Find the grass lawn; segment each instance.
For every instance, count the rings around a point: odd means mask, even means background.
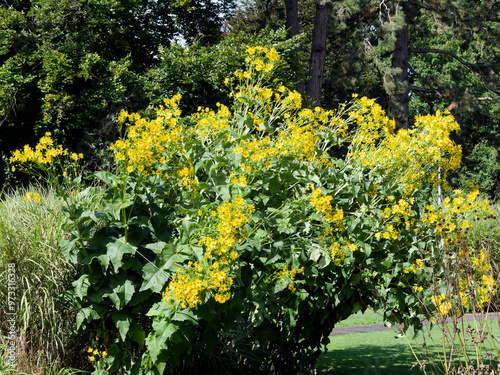
[[[350,316],[349,318],[336,324],[336,327],[346,327],[350,326],[363,325],[379,323],[383,323],[383,319],[381,314],[375,312],[371,309],[367,309],[364,313],[360,312]]]
[[[422,374],[417,365],[412,371],[411,366],[417,362],[405,338],[397,336],[395,331],[387,331],[368,333],[358,333],[341,336],[330,336],[330,343],[327,347],[327,352],[320,356],[317,363],[318,374],[329,375],[347,375],[370,374],[396,375],[411,374]],[[424,331],[429,352],[435,362],[439,362],[439,356],[443,350],[442,346],[435,347],[433,341],[438,345],[442,345],[442,332],[440,328],[435,326],[430,332]],[[412,340],[413,333],[409,333],[408,337],[417,355],[423,354],[423,345],[424,339],[423,334]],[[497,320],[490,322],[493,335],[498,338],[500,331]],[[482,347],[483,354],[488,350],[496,352],[487,338]],[[373,312],[369,312],[372,317],[352,316],[353,321],[360,321],[364,319],[368,321],[373,320]],[[475,348],[468,339],[469,356],[475,357]],[[432,368],[428,365],[426,369],[428,374],[432,374]],[[500,349],[499,343],[495,341],[496,348]],[[448,353],[451,345],[447,345]],[[458,348],[458,341],[455,342]],[[348,319],[345,324],[349,323]]]
[[[364,374],[381,374],[388,375],[420,373],[417,368],[410,372],[410,368],[415,361],[414,357],[404,338],[396,338],[395,332],[391,331],[382,331],[384,332],[362,333],[358,333],[342,336],[331,336],[328,351],[319,358],[317,364],[318,373],[323,374],[345,375]]]

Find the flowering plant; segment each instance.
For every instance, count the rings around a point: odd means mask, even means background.
[[[248,49],[247,68],[225,82],[233,87],[234,108],[218,105],[216,109],[201,108],[189,117],[183,117],[178,107],[180,95],[165,100],[153,120],[123,112],[118,119],[126,132],[112,147],[119,173],[99,172],[94,176],[109,187],[102,193],[102,208],[96,212],[77,206],[69,222],[73,229],[70,239],[62,243],[69,260],[83,264],[81,277],[74,283],[75,293],[84,305],[77,317],[78,327],[96,328],[100,339],[107,344],[106,369],[97,366],[96,373],[120,371],[128,373],[179,373],[189,368],[224,368],[252,373],[270,370],[277,373],[310,371],[334,324],[368,305],[393,311],[386,316],[408,324],[418,322],[419,301],[412,297],[412,287],[399,281],[409,268],[418,267],[427,258],[437,259],[435,235],[444,227],[458,226],[459,217],[443,214],[438,228],[432,215],[442,210],[421,210],[417,202],[428,200],[431,185],[443,182],[434,175],[437,168],[455,169],[461,150],[448,137],[458,127],[449,114],[421,117],[415,130],[394,133],[394,123],[372,99],[357,98],[337,111],[303,108],[301,95],[272,80],[272,74],[281,57],[272,49],[253,47]],[[349,151],[344,158],[334,158],[344,146]],[[471,208],[482,207],[475,197],[470,197]],[[434,132],[436,124],[447,131]],[[374,298],[373,287],[382,299]]]

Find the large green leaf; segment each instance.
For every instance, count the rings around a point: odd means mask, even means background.
[[[112,310],[111,315],[112,319],[120,334],[121,339],[125,342],[127,334],[129,330],[132,320],[129,314],[123,311]]]
[[[135,254],[136,248],[130,244],[125,242],[123,238],[114,240],[116,241],[111,242],[106,245],[107,250],[107,254],[114,268],[114,272],[118,272],[118,270],[122,265],[122,259],[125,254]]]

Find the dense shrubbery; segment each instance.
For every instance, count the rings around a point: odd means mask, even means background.
[[[165,100],[151,120],[124,111],[119,118],[124,133],[112,147],[118,173],[98,172],[94,176],[103,183],[101,208],[92,211],[73,198],[73,190],[78,190],[78,171],[55,166],[48,156],[67,157],[46,137],[34,151],[27,148],[14,154],[10,161],[15,168],[46,171],[48,180],[60,187],[60,195],[66,202],[67,227],[72,237],[61,242],[68,261],[82,265],[80,278],[74,283],[74,295],[81,303],[77,327],[95,332],[95,351],[96,373],[188,373],[242,372],[309,373],[334,324],[366,306],[387,310],[386,318],[406,326],[420,323],[421,301],[430,307],[428,316],[441,311],[432,290],[424,289],[432,276],[443,276],[439,236],[453,237],[456,229],[469,226],[460,216],[466,212],[489,213],[487,202],[478,202],[476,191],[465,197],[457,190],[441,209],[429,205],[432,187],[445,182],[446,172],[459,166],[460,150],[448,137],[458,126],[449,114],[418,117],[415,130],[394,132],[394,124],[373,100],[356,98],[335,112],[302,107],[301,96],[272,78],[280,57],[273,48],[253,47],[247,49],[246,70],[238,70],[225,82],[231,89],[232,107],[200,108],[190,116],[182,117],[177,95]],[[484,286],[488,298],[497,288],[488,281]],[[338,160],[338,149],[347,147],[349,155]],[[78,155],[69,155],[71,166],[77,163]],[[421,298],[415,298],[414,289],[422,292]]]

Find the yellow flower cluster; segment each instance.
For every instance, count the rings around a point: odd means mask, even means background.
[[[283,265],[283,269],[280,273],[280,279],[283,283],[284,280],[289,281],[288,288],[292,293],[296,293],[296,286],[294,282],[296,275],[299,274],[304,273],[304,267],[298,268],[293,268],[293,266],[290,270],[287,265]]]
[[[279,151],[279,155],[286,156],[290,155],[300,161],[304,160],[315,161],[315,147],[319,139],[315,134],[317,130],[314,129],[312,124],[301,125],[299,121],[298,125],[293,121],[288,121],[288,128],[285,130],[280,132],[276,141],[276,147]]]
[[[10,158],[9,161],[12,164],[19,163],[17,164],[33,163],[39,165],[47,165],[51,164],[61,156],[66,157],[73,161],[77,161],[83,158],[83,154],[79,153],[70,153],[67,149],[63,149],[61,145],[57,146],[55,145],[50,132],[46,132],[44,136],[40,138],[39,142],[33,150],[29,145],[25,145],[22,151],[17,149]],[[12,166],[12,170],[15,171],[15,166]]]
[[[230,127],[230,121],[232,118],[232,114],[227,107],[217,102],[218,111],[216,112],[207,108],[204,109],[200,107],[197,112],[193,114],[191,118],[196,124],[194,132],[203,143],[210,140],[226,130]]]
[[[28,192],[24,199],[27,203],[28,202],[32,200],[37,203],[39,203],[41,199],[38,193],[36,192],[34,193]]]
[[[281,57],[274,48],[269,49],[265,47],[257,46],[253,47],[247,47],[246,51],[248,55],[246,59],[246,63],[250,63],[257,72],[262,71],[266,72],[270,72],[274,67],[273,63],[279,61]]]
[[[268,75],[276,67],[276,63],[282,58],[280,56],[274,48],[269,49],[261,46],[255,46],[253,47],[248,47],[246,51],[248,55],[245,60],[247,66],[246,70],[238,70],[234,72],[234,75],[240,82],[244,82],[243,91],[241,91],[234,96],[237,98],[245,93],[255,93],[254,87],[253,87],[248,83],[256,81],[258,87],[261,79]]]
[[[465,217],[472,214],[476,216],[481,213],[491,215],[493,212],[486,199],[481,201],[478,200],[479,190],[476,190],[470,193],[464,199],[462,192],[459,190],[453,190],[454,198],[446,197],[443,203],[443,206],[437,209],[431,205],[426,206],[426,214],[422,219],[422,223],[425,225],[432,225],[438,233],[446,232],[450,233],[460,230],[466,230],[471,228],[471,226],[467,219],[462,219],[459,227],[457,227],[458,222],[457,218],[462,215]]]
[[[317,211],[323,213],[325,217],[325,221],[328,223],[332,223],[335,225],[334,230],[337,231],[341,231],[345,229],[343,223],[344,217],[344,213],[342,209],[336,208],[335,213],[332,207],[332,203],[333,197],[330,195],[323,195],[320,188],[317,188],[312,191],[310,203],[315,207]]]
[[[89,347],[87,351],[88,355],[89,353],[88,359],[92,362],[94,362],[100,358],[103,358],[107,356],[107,352],[105,351],[101,351]]]
[[[246,236],[247,232],[241,229],[248,221],[248,217],[253,213],[255,209],[253,205],[247,205],[243,198],[241,196],[237,195],[234,203],[225,201],[222,205],[217,208],[217,216],[218,222],[217,226],[218,234],[215,252],[217,256],[224,256],[220,259],[223,263],[228,261],[226,256],[232,248],[236,245],[238,241]],[[213,249],[207,246],[205,256],[208,260],[213,254]]]
[[[164,104],[157,108],[157,118],[153,120],[148,121],[136,113],[129,114],[123,111],[118,118],[118,122],[129,122],[125,139],[119,139],[111,148],[114,152],[118,165],[124,166],[130,174],[134,169],[144,175],[153,174],[158,167],[156,164],[159,160],[161,165],[168,161],[168,155],[172,153],[172,147],[178,151],[179,145],[182,141],[184,136],[182,127],[178,125],[178,118],[181,113],[178,107],[178,103],[181,98],[181,95],[176,95],[169,99],[164,99]]]
[[[422,259],[416,259],[414,263],[409,266],[403,268],[403,271],[406,275],[407,274],[411,272],[415,274],[419,271],[419,270],[424,269],[424,263]]]
[[[171,304],[172,300],[179,302],[182,308],[193,308],[202,303],[205,299],[205,292],[214,292],[214,298],[217,302],[222,303],[226,302],[231,296],[229,289],[233,282],[232,278],[227,275],[229,267],[221,267],[216,261],[207,269],[200,262],[193,263],[189,262],[187,269],[179,268],[166,289],[162,294],[163,300],[167,303]]]
[[[188,190],[196,190],[195,186],[199,182],[197,177],[195,176],[194,167],[189,159],[185,162],[190,166],[185,166],[179,165],[175,175],[180,182],[182,186]],[[158,175],[164,174],[160,168],[156,173]]]
[[[443,318],[447,316],[452,310],[452,304],[450,299],[448,295],[444,293],[439,294],[441,295],[436,295],[431,297],[431,299],[436,308],[437,312],[437,315],[441,318]]]
[[[248,222],[248,218],[255,210],[253,205],[247,204],[241,196],[237,195],[233,202],[224,201],[211,216],[216,220],[217,235],[204,237],[198,243],[204,246],[204,253],[203,262],[189,263],[187,270],[180,267],[163,294],[163,299],[167,302],[176,301],[184,308],[188,306],[192,308],[202,303],[207,292],[213,292],[215,300],[220,303],[226,302],[231,296],[229,289],[233,282],[229,274],[231,268],[238,256],[236,245],[246,237],[248,231],[242,227]]]
[[[498,289],[498,283],[492,276],[492,269],[490,265],[490,261],[488,256],[484,249],[480,249],[477,254],[466,254],[464,250],[460,251],[459,255],[461,259],[466,259],[468,256],[470,260],[470,268],[467,270],[461,270],[459,277],[459,296],[463,304],[468,309],[472,301],[476,308],[481,308],[490,302],[492,297],[495,296]]]
[[[334,242],[329,248],[332,261],[333,261],[336,266],[340,266],[344,260],[346,256],[345,250],[344,249],[338,242]]]
[[[345,237],[340,239],[340,242],[333,242],[329,249],[332,262],[337,266],[341,266],[346,257],[347,253],[351,252],[351,253],[356,251],[359,249],[358,245],[351,243]]]
[[[234,148],[233,152],[237,154],[241,154],[244,161],[250,165],[249,166],[262,164],[266,161],[279,156],[279,150],[271,144],[271,138],[267,136],[259,140],[257,137],[252,137],[250,141],[242,140],[238,146]]]
[[[386,117],[384,112],[379,105],[366,98],[362,98],[357,101],[361,109],[348,113],[351,117],[356,119],[358,127],[351,144],[350,152],[348,156],[360,161],[364,166],[368,166],[373,169],[378,168],[384,171],[387,176],[396,176],[408,196],[416,189],[425,183],[442,184],[446,189],[446,176],[448,171],[456,169],[460,165],[461,155],[461,147],[453,142],[450,138],[450,132],[459,130],[459,126],[449,113],[442,114],[438,111],[435,115],[417,116],[413,129],[404,129],[394,132],[394,123]],[[439,175],[438,168],[442,169]]]
[[[431,296],[431,300],[436,308],[436,314],[441,320],[453,314],[459,316],[471,310],[483,310],[485,305],[488,305],[496,294],[499,286],[497,281],[492,275],[492,270],[489,258],[483,248],[473,254],[468,248],[460,251],[447,260],[452,271],[448,271],[450,275],[457,283],[453,282],[451,287],[447,293],[439,293]],[[412,265],[411,270],[414,273],[420,267]],[[417,291],[423,291],[422,286],[413,288]]]

